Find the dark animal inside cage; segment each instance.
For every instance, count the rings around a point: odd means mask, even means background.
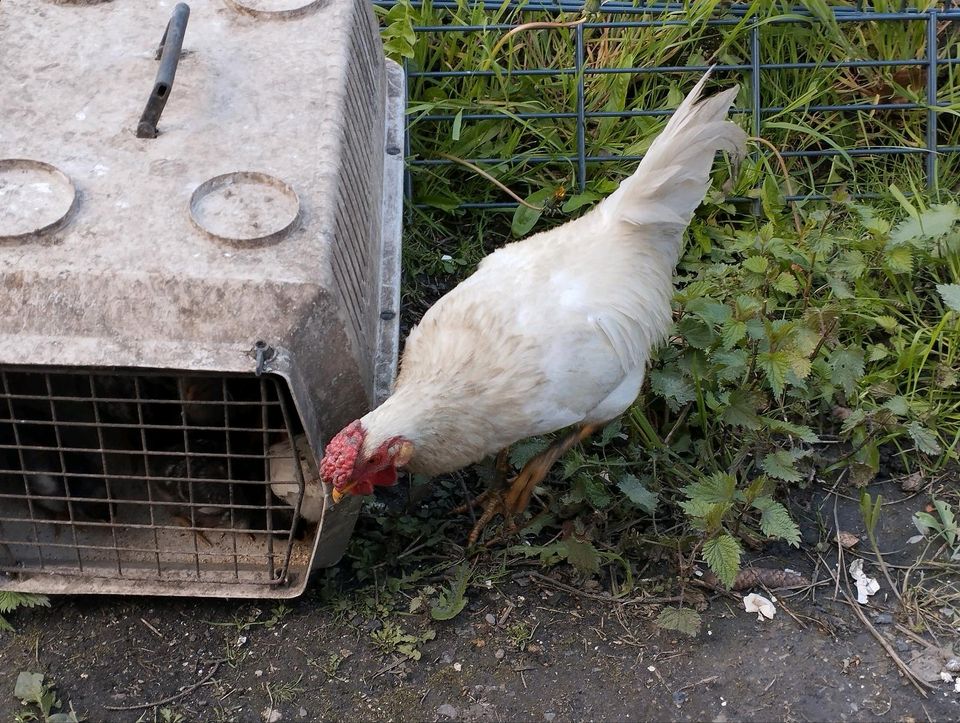
[[[0,369],[0,542],[6,554],[0,561],[4,572],[153,580],[283,583],[296,554],[309,555],[295,511],[296,493],[292,499],[274,497],[269,483],[271,464],[294,464],[294,491],[303,494],[302,459],[293,455],[289,441],[303,432],[282,380],[248,375],[191,377],[142,373],[91,373],[78,370]]]

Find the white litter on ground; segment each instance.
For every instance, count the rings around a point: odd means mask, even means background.
[[[746,612],[758,614],[758,620],[773,619],[776,612],[775,604],[770,600],[758,594],[752,593],[744,597],[743,601]]]
[[[859,604],[866,604],[870,596],[879,591],[880,586],[876,578],[869,578],[863,571],[863,559],[857,559],[852,562],[849,567],[849,573],[854,579],[857,591],[857,599]]]

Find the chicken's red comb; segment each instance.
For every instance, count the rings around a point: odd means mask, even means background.
[[[365,433],[358,419],[349,425],[331,439],[326,446],[323,458],[320,463],[319,471],[323,481],[332,484],[336,489],[340,489],[349,483],[356,462],[357,456],[363,445]]]

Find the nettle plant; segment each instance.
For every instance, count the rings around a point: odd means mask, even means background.
[[[866,486],[880,470],[880,447],[891,444],[905,466],[940,466],[955,456],[960,424],[957,352],[960,345],[960,208],[954,202],[921,208],[899,195],[907,217],[894,224],[894,214],[854,203],[839,193],[832,203],[785,209],[776,187],[767,183],[762,194],[765,218],[750,227],[733,228],[709,219],[692,227],[693,244],[681,267],[674,332],[650,377],[650,391],[635,414],[657,419],[656,429],[670,431],[661,446],[682,465],[661,465],[658,485],[678,487],[684,498],[679,505],[705,536],[701,556],[724,583],[731,584],[739,568],[741,544],[762,536],[799,544],[799,532],[783,505],[774,500],[785,484],[804,484],[816,473],[845,474],[853,485]]]

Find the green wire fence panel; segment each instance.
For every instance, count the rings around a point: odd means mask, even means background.
[[[825,198],[841,187],[858,197],[876,197],[894,184],[906,194],[935,189],[960,190],[960,51],[960,6],[942,1],[853,3],[694,0],[684,3],[511,2],[378,0],[386,52],[404,62],[408,79],[407,197],[417,206],[440,208],[515,208],[513,195],[542,203],[575,196],[587,202],[610,190],[611,184],[633,167],[672,110],[701,73],[713,64],[716,86],[741,83],[736,112],[743,126],[778,149],[792,177],[787,189],[796,198]],[[770,146],[757,142],[751,168],[781,172]],[[734,193],[747,195],[759,176],[748,167]]]

